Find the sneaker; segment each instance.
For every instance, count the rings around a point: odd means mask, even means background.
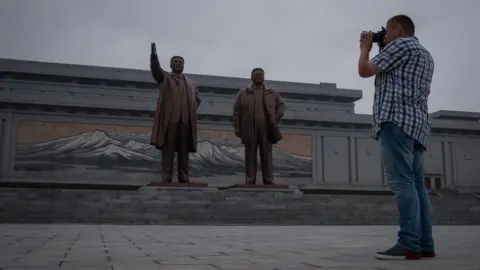
[[[431,251],[422,251],[422,258],[434,258],[436,256],[435,252]]]
[[[379,259],[386,260],[418,260],[422,258],[422,253],[420,252],[414,252],[402,247],[396,245],[396,246],[393,247],[385,251],[376,253],[376,257]]]

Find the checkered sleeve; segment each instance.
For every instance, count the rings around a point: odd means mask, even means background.
[[[408,42],[402,39],[398,39],[391,42],[386,46],[385,46],[383,50],[370,61],[379,67],[382,71],[387,72],[397,67],[406,61],[408,54]]]

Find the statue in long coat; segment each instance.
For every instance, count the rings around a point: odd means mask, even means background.
[[[180,183],[189,183],[189,153],[196,152],[197,138],[197,109],[201,102],[195,82],[183,74],[184,64],[184,59],[180,56],[172,56],[170,63],[171,72],[165,71],[161,68],[154,43],[152,42],[150,62],[150,67],[152,75],[155,80],[159,85],[159,91],[154,121],[151,136],[151,144],[162,151],[162,182],[167,183],[172,183],[174,154],[177,153],[177,161],[178,179]]]
[[[259,149],[263,183],[266,185],[273,185],[273,155],[272,151],[273,145],[279,142],[283,138],[278,125],[284,114],[285,108],[285,103],[279,92],[271,88],[264,84],[264,70],[260,68],[254,68],[251,73],[251,78],[252,84],[244,88],[239,91],[235,100],[233,110],[234,125],[235,135],[240,138],[245,147],[245,172],[246,176],[245,181],[246,184],[256,184],[257,166],[257,152]]]

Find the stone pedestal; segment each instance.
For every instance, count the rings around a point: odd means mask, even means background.
[[[226,189],[234,191],[252,191],[261,192],[265,191],[278,192],[290,192],[297,191],[299,190],[295,188],[291,188],[287,185],[276,185],[278,184],[270,185],[265,185],[245,184],[235,184],[224,189]]]
[[[288,189],[289,187],[289,185],[278,185],[280,184],[266,185],[248,184],[236,184],[232,186],[229,187],[232,188],[253,188],[272,189]]]
[[[180,183],[176,182],[170,183],[156,182],[152,182],[147,185],[147,186],[152,187],[156,187],[175,188],[204,188],[208,187],[208,184],[202,183],[192,183],[194,182],[186,183]]]
[[[181,183],[175,182],[171,183],[155,182],[151,182],[151,183],[143,187],[142,190],[156,191],[160,190],[164,190],[189,191],[197,191],[214,190],[218,190],[215,188],[211,188],[205,183]]]

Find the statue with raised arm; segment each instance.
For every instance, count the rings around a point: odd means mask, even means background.
[[[245,147],[245,159],[246,185],[252,185],[256,183],[257,167],[257,150],[259,148],[263,182],[266,185],[273,185],[272,145],[280,141],[282,137],[278,124],[284,113],[285,107],[284,101],[278,92],[264,84],[264,70],[260,68],[254,68],[251,73],[251,78],[252,84],[240,90],[237,95],[234,104],[233,112],[235,135],[240,138]]]
[[[157,54],[155,43],[151,44],[150,66],[151,72],[154,79],[159,85],[159,91],[155,115],[151,137],[151,144],[162,151],[162,183],[172,183],[174,154],[177,153],[177,159],[178,181],[181,183],[189,183],[189,153],[196,152],[197,138],[197,109],[201,102],[195,82],[183,74],[184,66],[184,58],[180,56],[173,56],[170,60],[170,64],[171,72],[165,71],[161,68]]]

